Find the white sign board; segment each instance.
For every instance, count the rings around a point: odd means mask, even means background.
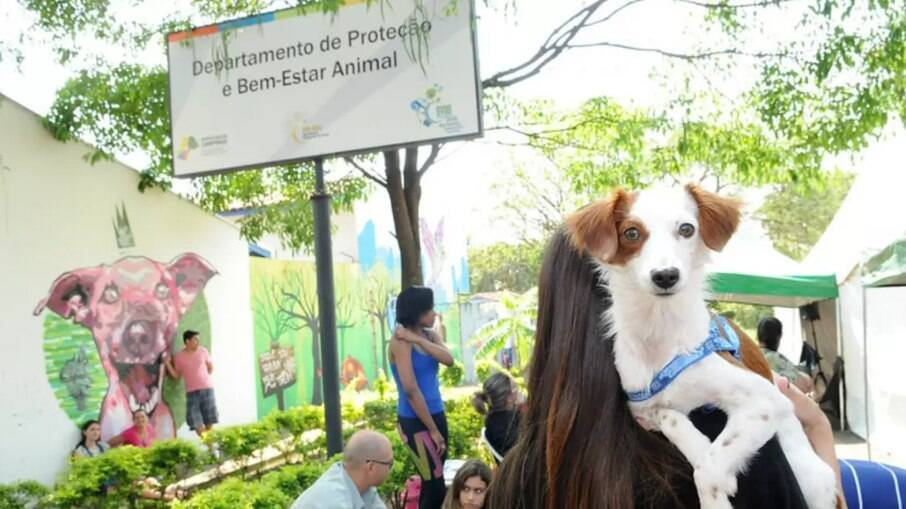
[[[346,0],[336,13],[323,13],[320,7],[292,8],[168,35],[169,84],[174,176],[187,177],[332,155],[368,152],[397,146],[476,137],[482,133],[478,68],[470,0],[423,2],[417,0],[383,1]]]

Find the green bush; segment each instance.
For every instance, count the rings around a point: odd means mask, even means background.
[[[449,458],[477,458],[480,454],[480,436],[484,421],[483,416],[476,411],[472,405],[469,396],[445,402],[449,437],[448,442]]]
[[[476,364],[476,372],[479,382],[483,382],[494,373],[499,371],[504,373],[506,369],[494,360],[486,359],[481,359]]]
[[[364,403],[364,417],[367,427],[379,431],[389,434],[396,433],[397,411],[397,405],[396,401],[389,401],[375,400]]]
[[[187,501],[178,501],[173,503],[171,507],[178,509],[265,509],[289,507],[295,497],[281,491],[277,485],[261,481],[249,482],[236,478],[230,478],[211,488],[199,492]]]
[[[220,455],[219,460],[233,459],[241,462],[248,461],[254,452],[277,441],[280,437],[273,420],[266,419],[260,422],[247,425],[219,428],[205,434],[204,439],[205,443],[214,448]]]
[[[34,507],[41,507],[40,502],[49,492],[48,488],[37,482],[33,481],[23,481],[7,485],[0,485],[0,509],[24,509]]]
[[[439,377],[442,384],[447,387],[457,387],[461,384],[464,377],[464,370],[462,365],[458,362],[454,361],[454,365],[447,367],[443,367],[440,373]]]
[[[145,450],[129,446],[114,449],[102,455],[89,458],[80,458],[73,460],[69,474],[59,483],[49,498],[52,507],[81,509],[88,508],[122,508],[132,501],[140,498],[141,488],[138,481],[149,477],[150,469]]]

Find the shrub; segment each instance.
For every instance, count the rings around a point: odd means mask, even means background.
[[[145,450],[129,446],[114,449],[97,457],[74,459],[69,474],[59,483],[49,499],[53,506],[64,509],[71,508],[119,508],[127,506],[129,502],[140,498],[141,489],[138,481],[149,477],[149,466]]]
[[[464,370],[462,365],[458,362],[454,361],[454,365],[447,367],[445,366],[441,371],[439,377],[443,385],[449,387],[458,387],[461,383],[464,377]]]
[[[364,417],[367,427],[379,431],[389,434],[396,434],[397,408],[397,403],[393,401],[376,400],[364,403]]]
[[[445,402],[449,437],[448,442],[449,458],[476,458],[481,454],[480,443],[480,436],[483,425],[483,416],[477,412],[471,404],[469,396]]]
[[[0,509],[24,509],[32,507],[41,507],[41,501],[49,492],[48,488],[35,481],[24,481],[6,485],[0,485]]]

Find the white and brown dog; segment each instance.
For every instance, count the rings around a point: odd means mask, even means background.
[[[637,192],[615,191],[609,198],[586,207],[567,218],[566,224],[574,247],[596,259],[604,270],[614,301],[604,318],[616,337],[613,349],[617,369],[635,417],[661,431],[686,457],[694,469],[694,477],[702,508],[729,508],[737,489],[737,474],[745,470],[749,461],[772,436],[777,436],[810,509],[832,508],[836,502],[836,482],[833,470],[814,453],[789,400],[770,382],[770,373],[758,348],[748,339],[736,340],[742,364],[723,352],[709,343],[723,344],[741,331],[729,328],[722,319],[711,316],[705,302],[706,265],[711,250],[721,251],[736,229],[740,218],[740,203],[689,185],[684,188],[662,188]],[[713,404],[728,415],[726,426],[714,442],[697,430],[687,416],[693,409]]]

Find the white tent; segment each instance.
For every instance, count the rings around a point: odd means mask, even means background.
[[[898,419],[892,415],[877,415],[871,401],[878,398],[869,388],[881,388],[890,384],[902,388],[898,370],[883,369],[890,357],[883,343],[893,341],[893,336],[866,331],[866,302],[878,301],[877,305],[870,306],[874,311],[888,310],[870,322],[881,325],[880,318],[906,318],[901,305],[897,313],[889,313],[891,304],[899,299],[906,304],[906,291],[901,287],[894,291],[887,288],[866,290],[860,278],[860,264],[874,253],[893,243],[906,233],[906,147],[902,138],[877,145],[866,153],[861,169],[851,189],[831,223],[804,263],[814,270],[835,273],[839,285],[840,333],[846,372],[846,414],[851,430],[865,438],[870,438],[873,415],[877,420]],[[888,462],[891,458],[873,453],[874,458]],[[895,458],[893,463],[905,463],[906,458]],[[901,367],[902,358],[895,361]],[[905,407],[899,411],[906,414]]]

